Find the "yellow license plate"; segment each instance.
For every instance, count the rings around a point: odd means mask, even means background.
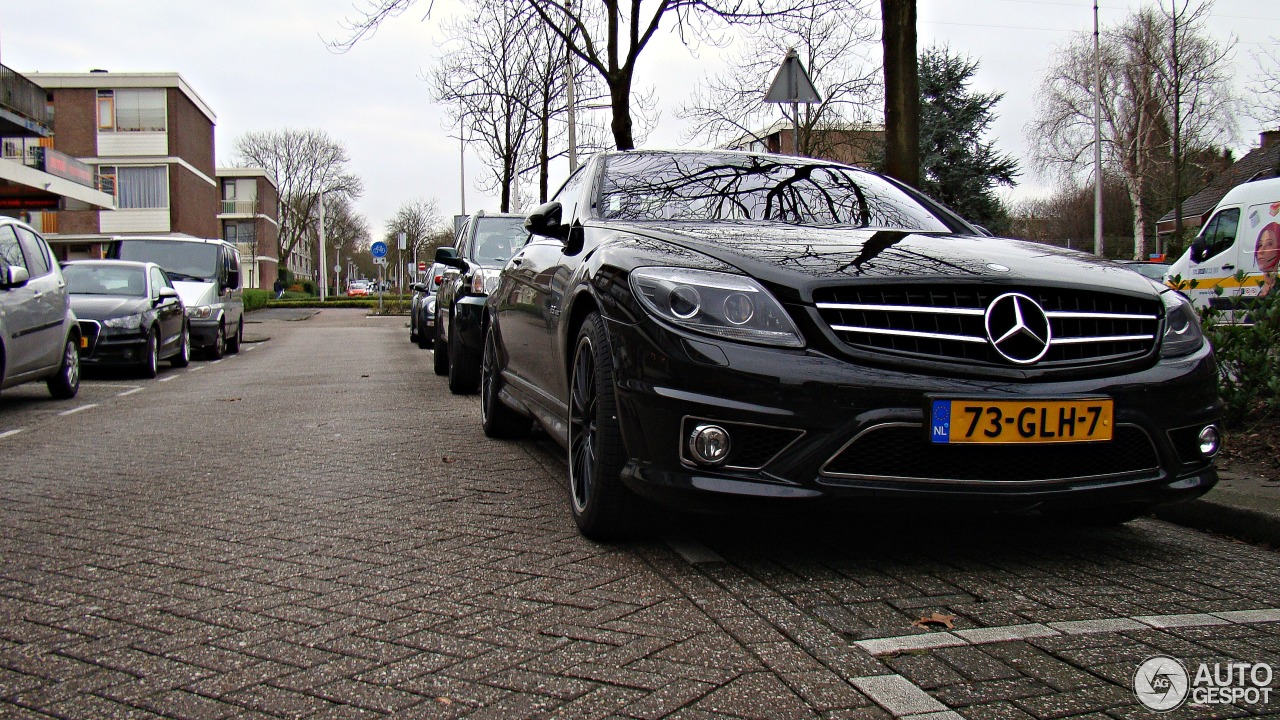
[[[1107,397],[1064,400],[993,401],[985,400],[934,400],[931,409],[931,439],[934,444],[953,444],[998,443],[1003,444],[1084,442],[1110,441],[1113,433],[1113,401]]]

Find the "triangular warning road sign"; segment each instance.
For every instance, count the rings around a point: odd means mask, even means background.
[[[764,103],[797,103],[814,104],[822,102],[820,96],[806,70],[801,62],[795,49],[789,50],[765,95]]]

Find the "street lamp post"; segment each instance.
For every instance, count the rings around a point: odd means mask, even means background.
[[[318,236],[319,242],[319,271],[318,275],[319,283],[319,295],[321,303],[325,301],[327,294],[327,273],[325,227],[325,219],[324,198],[325,192],[322,188],[319,192],[319,208],[318,212],[319,228]]]

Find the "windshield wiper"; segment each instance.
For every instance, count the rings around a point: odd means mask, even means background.
[[[167,273],[171,279],[178,280],[202,282],[206,280],[206,278],[196,276],[178,272],[168,271]]]

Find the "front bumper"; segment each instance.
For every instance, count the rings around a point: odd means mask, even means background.
[[[222,323],[221,317],[202,320],[194,319],[188,319],[190,342],[192,349],[201,349],[213,347],[217,340],[219,327]]]
[[[87,366],[101,366],[134,365],[142,361],[146,355],[148,336],[140,330],[128,330],[104,327],[95,321],[80,320],[82,343],[80,354],[80,364]]]
[[[650,321],[634,325],[609,320],[619,419],[629,459],[623,472],[624,482],[640,495],[689,508],[720,504],[728,497],[809,500],[848,498],[862,502],[907,503],[1022,511],[1113,505],[1149,506],[1202,495],[1218,481],[1211,460],[1199,455],[1194,439],[1200,428],[1219,421],[1215,365],[1208,346],[1191,355],[1114,377],[1052,382],[1016,382],[945,377],[863,365],[813,350],[782,350],[685,336]],[[1108,397],[1114,401],[1115,437],[1109,442],[1036,445],[935,445],[929,441],[929,400],[939,397],[1003,400]],[[735,447],[721,466],[699,465],[685,443],[692,427],[707,421],[728,429]]]

